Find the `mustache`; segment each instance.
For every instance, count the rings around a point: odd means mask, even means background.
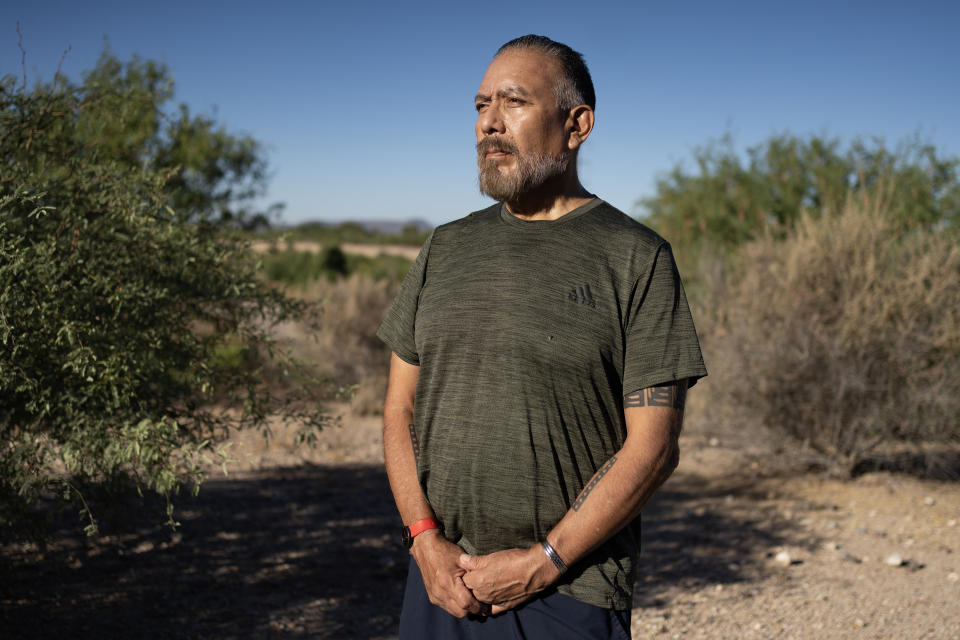
[[[518,150],[515,144],[508,139],[498,136],[489,136],[484,138],[476,144],[478,158],[482,159],[488,152],[493,151],[508,153],[516,155]]]

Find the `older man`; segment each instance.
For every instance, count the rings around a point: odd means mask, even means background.
[[[696,334],[669,245],[660,236],[591,194],[579,183],[576,156],[594,127],[595,91],[582,55],[543,36],[523,36],[503,45],[486,71],[475,99],[480,190],[499,203],[436,229],[425,244],[378,333],[393,351],[384,414],[384,442],[387,471],[412,559],[401,618],[400,638],[627,638],[639,542],[639,511],[677,465],[679,432],[687,387],[706,374]]]

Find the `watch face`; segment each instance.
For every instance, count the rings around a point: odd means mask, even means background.
[[[412,545],[412,538],[410,535],[410,531],[408,526],[403,526],[401,534],[402,542],[405,547],[409,549]]]

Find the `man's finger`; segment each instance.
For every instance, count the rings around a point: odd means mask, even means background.
[[[458,566],[463,569],[468,570],[474,570],[480,568],[479,564],[480,558],[464,553],[458,557]]]
[[[465,584],[461,577],[456,577],[455,597],[461,607],[471,613],[478,614],[482,613],[486,607],[484,603],[480,602]]]

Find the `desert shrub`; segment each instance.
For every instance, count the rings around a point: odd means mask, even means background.
[[[742,246],[733,265],[710,283],[698,305],[705,347],[712,358],[711,371],[721,374],[721,384],[712,384],[713,400],[747,422],[756,417],[770,428],[803,442],[851,472],[878,444],[918,447],[923,443],[960,440],[960,247],[955,234],[925,227],[903,228],[893,186],[881,183],[848,198],[838,215],[801,213],[795,228],[780,240],[769,234]]]
[[[373,244],[395,244],[411,246],[419,246],[423,244],[430,232],[430,225],[422,221],[415,221],[404,225],[399,229],[393,232],[376,229],[380,226],[397,226],[389,225],[366,224],[358,222],[343,222],[334,224],[318,221],[310,221],[286,228],[261,231],[255,235],[255,239],[274,241],[283,238],[290,238],[300,241],[311,241],[330,246],[340,245],[346,243]]]
[[[893,225],[924,226],[931,228],[957,227],[960,220],[960,160],[945,156],[932,145],[909,139],[891,150],[880,140],[854,140],[844,147],[839,140],[816,136],[805,138],[783,133],[772,137],[741,154],[736,151],[728,135],[719,142],[700,147],[693,153],[693,170],[680,163],[657,180],[657,194],[638,203],[651,226],[671,241],[684,277],[696,281],[698,256],[705,244],[729,254],[741,244],[766,233],[781,237],[795,226],[804,211],[807,217],[818,217],[824,212],[841,210],[850,195],[886,183]]]
[[[256,259],[229,228],[239,219],[228,189],[253,178],[260,160],[245,155],[257,146],[233,139],[208,121],[193,122],[194,143],[185,132],[170,148],[186,153],[193,147],[207,166],[171,167],[152,154],[169,139],[157,131],[171,83],[160,66],[135,62],[125,67],[108,57],[81,87],[62,79],[27,90],[8,75],[0,83],[0,393],[0,530],[29,521],[38,497],[54,491],[76,502],[87,517],[89,531],[96,531],[94,516],[80,488],[125,477],[168,498],[186,483],[196,487],[202,476],[202,456],[237,426],[262,426],[273,412],[304,420],[305,427],[318,426],[323,418],[313,406],[274,394],[262,384],[258,357],[272,352],[284,362],[277,370],[292,370],[265,327],[290,317],[304,317],[309,306],[265,285],[256,268]],[[223,144],[214,146],[204,130]],[[230,149],[244,151],[238,159]]]
[[[322,304],[323,309],[318,328],[310,327],[301,323],[285,323],[279,330],[278,337],[289,341],[299,358],[313,367],[317,375],[338,382],[358,413],[375,413],[382,410],[383,393],[385,389],[389,350],[375,335],[377,330],[399,287],[398,279],[377,279],[361,273],[334,280],[319,279],[302,288],[293,291],[294,295]]]
[[[385,255],[370,257],[353,254],[346,254],[337,246],[323,248],[320,252],[285,250],[274,250],[262,254],[263,272],[266,278],[279,283],[301,287],[309,286],[315,280],[324,279],[331,281],[353,274],[364,275],[376,280],[400,281],[412,265],[410,260],[401,256]]]

